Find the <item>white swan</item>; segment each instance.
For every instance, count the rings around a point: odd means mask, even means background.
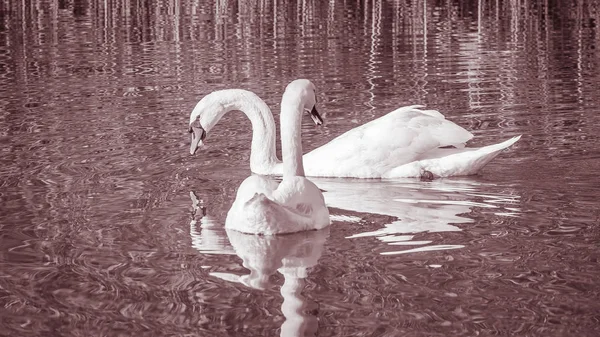
[[[304,155],[305,172],[307,176],[331,177],[378,178],[418,177],[427,171],[438,177],[442,177],[475,174],[503,150],[519,140],[520,136],[514,137],[503,142],[479,148],[467,148],[464,144],[474,136],[470,132],[450,121],[446,120],[442,114],[433,110],[420,110],[421,106],[414,105],[400,108],[377,119],[355,128],[339,136],[328,143]],[[272,114],[265,102],[252,92],[239,89],[227,89],[210,93],[198,102],[190,116],[190,132],[192,136],[190,151],[193,155],[208,133],[226,112],[237,110],[244,112],[251,121],[253,130],[250,163],[251,171],[258,174],[282,175],[283,171],[282,163],[277,159],[275,151],[276,131]]]
[[[279,185],[273,180],[260,176],[251,176],[242,182],[237,192],[236,198],[226,218],[226,228],[253,234],[277,234],[324,228],[330,224],[329,213],[322,194],[318,187],[305,177],[302,159],[301,128],[301,120],[304,110],[308,110],[315,121],[322,122],[315,108],[316,98],[314,91],[314,86],[309,80],[295,80],[288,85],[282,97],[280,122],[282,127],[282,133],[281,137],[283,161],[283,179]]]

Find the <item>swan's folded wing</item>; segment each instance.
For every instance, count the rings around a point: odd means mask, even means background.
[[[408,127],[421,133],[426,133],[440,145],[435,147],[443,146],[448,146],[463,147],[466,142],[473,138],[473,135],[468,131],[462,127],[452,122],[447,120],[438,111],[433,110],[418,111],[422,113],[415,116],[409,120]]]

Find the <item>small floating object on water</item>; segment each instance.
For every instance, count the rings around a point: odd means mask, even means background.
[[[190,191],[190,196],[192,200],[192,208],[193,206],[192,216],[195,217],[198,211],[199,209],[200,211],[201,217],[206,216],[206,207],[204,203],[203,199],[198,199],[197,195],[192,191]]]

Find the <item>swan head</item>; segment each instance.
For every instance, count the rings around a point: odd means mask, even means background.
[[[194,154],[199,147],[203,145],[203,141],[206,137],[207,133],[222,116],[226,112],[221,104],[211,99],[211,95],[215,93],[211,93],[200,100],[190,115],[190,122],[188,131],[191,135],[190,154]]]
[[[198,148],[202,146],[207,134],[218,121],[222,118],[224,114],[231,110],[231,107],[228,108],[227,101],[240,94],[237,90],[219,90],[211,93],[202,98],[197,104],[190,115],[189,127],[188,131],[191,135],[190,154],[194,154]]]
[[[304,111],[308,112],[311,118],[316,125],[323,125],[323,120],[318,112],[316,108],[317,99],[316,98],[315,88],[314,84],[310,81],[306,79],[298,79],[289,83],[286,88],[283,99],[290,97],[297,97],[301,99],[301,103]]]

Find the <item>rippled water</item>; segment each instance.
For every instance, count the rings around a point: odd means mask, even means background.
[[[595,336],[600,334],[599,257],[600,127],[600,6],[594,0],[558,1],[300,1],[227,1],[205,4],[194,1],[3,1],[0,9],[0,335],[13,336],[276,336],[471,336],[476,335]],[[520,134],[524,137],[475,176],[421,182],[417,180],[314,179],[323,190],[334,222],[328,230],[277,237],[256,237],[223,230],[223,223],[239,183],[249,175],[250,126],[243,114],[228,114],[211,133],[204,152],[188,155],[187,117],[197,101],[212,90],[238,87],[255,91],[276,111],[284,86],[294,78],[309,78],[317,85],[319,105],[327,124],[321,128],[303,125],[304,149],[311,150],[349,129],[380,116],[401,105],[424,104],[476,134],[472,145],[485,145]],[[203,200],[206,216],[194,209],[190,191]]]

